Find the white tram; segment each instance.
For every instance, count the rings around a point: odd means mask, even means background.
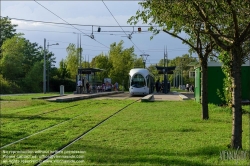
[[[131,69],[129,73],[129,89],[130,95],[145,95],[150,94],[154,92],[154,86],[155,82],[154,77],[147,69],[141,68],[134,68],[136,69]]]

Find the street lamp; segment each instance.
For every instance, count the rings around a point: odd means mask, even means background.
[[[165,94],[166,94],[168,90],[166,89],[168,89],[167,84],[167,80],[168,82],[166,74],[167,70],[165,66],[165,60],[167,60],[167,49],[166,47],[166,52],[164,47],[164,72],[163,70],[164,78],[164,89],[163,90]]]
[[[143,61],[144,67],[145,68],[147,57],[150,55],[146,54],[142,54],[139,56],[141,56]]]
[[[48,81],[47,79],[47,85],[48,89],[47,87],[47,92],[49,92],[49,74],[50,64],[51,66],[50,62],[48,62],[49,64],[47,72],[48,72],[47,77]],[[60,44],[58,43],[52,44],[50,45],[48,41],[47,50],[49,54],[49,46],[58,45]],[[49,59],[48,58],[48,60],[49,60]]]

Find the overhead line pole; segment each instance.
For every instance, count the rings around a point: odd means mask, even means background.
[[[43,92],[45,95],[46,91],[46,39],[44,39],[44,60],[43,75]]]
[[[81,40],[81,34],[80,36],[80,68],[82,68],[82,53]]]
[[[50,62],[48,61],[47,75],[47,91],[49,94],[49,72],[50,66]],[[50,47],[49,43],[49,41],[47,46],[48,56],[49,54],[49,45]],[[46,59],[47,59],[47,58],[46,57]],[[48,59],[49,61],[49,58]]]

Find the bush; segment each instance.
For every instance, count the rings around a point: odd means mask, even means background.
[[[23,93],[22,89],[15,83],[7,80],[0,74],[0,94],[10,94],[19,93]]]
[[[72,92],[76,90],[76,84],[75,80],[70,79],[66,78],[68,79],[61,79],[57,77],[54,77],[50,79],[50,91],[53,92],[51,91],[56,92],[60,92],[60,86],[63,85],[64,85],[64,88],[65,92]]]
[[[26,93],[35,93],[42,92],[43,88],[43,75],[40,74],[43,72],[43,63],[41,62],[36,62],[32,67],[30,70],[26,75],[23,81],[19,85],[24,89]]]

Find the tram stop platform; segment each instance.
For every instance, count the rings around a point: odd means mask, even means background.
[[[128,97],[132,99],[141,99],[142,102],[153,101],[180,101],[194,99],[194,93],[188,93],[190,92],[184,93],[175,92],[173,91],[166,94],[164,93],[156,93],[150,94],[141,98],[142,97],[134,96],[136,97],[131,97],[129,94],[129,92],[119,91],[112,91],[110,92],[91,93],[85,94],[87,93],[81,94],[71,94],[60,96],[41,97],[38,99],[44,99],[48,101],[55,102],[68,102],[81,100],[93,98],[104,98],[102,97],[113,99],[117,98],[118,99],[128,98]]]
[[[176,101],[189,100],[191,100],[189,99],[194,100],[194,93],[192,92],[180,92],[182,93],[178,92],[172,91],[166,94],[164,93],[156,93],[150,94],[146,96],[141,99],[142,102],[153,101]]]
[[[100,97],[105,96],[117,94],[121,93],[125,93],[122,91],[113,91],[109,92],[102,92],[98,93],[78,94],[72,94],[66,95],[55,97],[49,99],[45,99],[48,101],[55,102],[67,102],[81,100],[92,98]]]

